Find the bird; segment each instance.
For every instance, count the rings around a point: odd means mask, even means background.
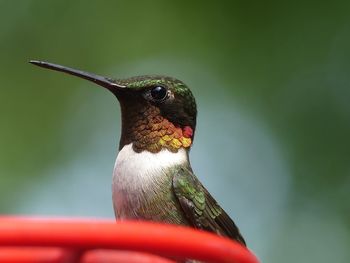
[[[43,61],[31,60],[29,63],[45,68],[70,74],[93,82],[113,93],[119,102],[121,111],[121,134],[118,153],[113,171],[112,188],[112,197],[116,220],[142,220],[186,226],[220,235],[236,241],[246,247],[245,241],[238,228],[230,216],[226,213],[194,174],[189,159],[189,152],[193,143],[196,128],[197,108],[193,93],[185,83],[175,78],[161,75],[148,75],[119,79],[110,78],[67,67]]]

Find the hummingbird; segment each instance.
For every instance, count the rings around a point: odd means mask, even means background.
[[[45,68],[70,74],[93,82],[105,88],[114,94],[120,103],[122,122],[121,135],[118,154],[113,172],[112,187],[112,197],[114,210],[117,220],[145,220],[187,226],[206,231],[230,238],[246,246],[245,241],[238,228],[230,217],[220,206],[194,174],[190,164],[189,155],[195,133],[197,112],[197,108],[194,96],[188,86],[181,81],[172,77],[156,75],[149,75],[120,79],[110,78],[55,64],[41,61],[31,60],[30,63]]]

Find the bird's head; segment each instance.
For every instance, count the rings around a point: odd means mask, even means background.
[[[112,79],[50,63],[38,61],[30,61],[30,63],[46,68],[67,73],[76,76],[89,80],[111,91],[118,99],[121,105],[122,117],[122,133],[120,143],[120,149],[126,145],[132,143],[135,151],[140,152],[144,150],[155,152],[165,149],[176,152],[181,148],[189,149],[192,145],[196,124],[196,118],[197,112],[195,99],[189,88],[181,81],[171,77],[146,75],[124,79]]]

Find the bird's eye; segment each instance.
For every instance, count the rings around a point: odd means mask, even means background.
[[[164,100],[167,96],[168,94],[167,89],[161,86],[157,86],[153,88],[150,93],[151,93],[152,100],[153,99],[157,101],[161,101]]]

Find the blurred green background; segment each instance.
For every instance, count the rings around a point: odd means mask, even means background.
[[[0,214],[113,217],[111,198],[111,178],[120,132],[120,114],[116,99],[106,91],[86,81],[35,67],[26,62],[30,59],[46,60],[108,76],[123,77],[144,74],[167,74],[181,79],[191,87],[197,99],[199,111],[196,139],[191,154],[192,165],[198,176],[241,228],[249,246],[260,258],[262,262],[350,262],[350,105],[350,5],[348,1],[339,2],[305,1],[276,2],[222,1],[212,2],[194,1],[8,1],[0,0],[0,150]]]

